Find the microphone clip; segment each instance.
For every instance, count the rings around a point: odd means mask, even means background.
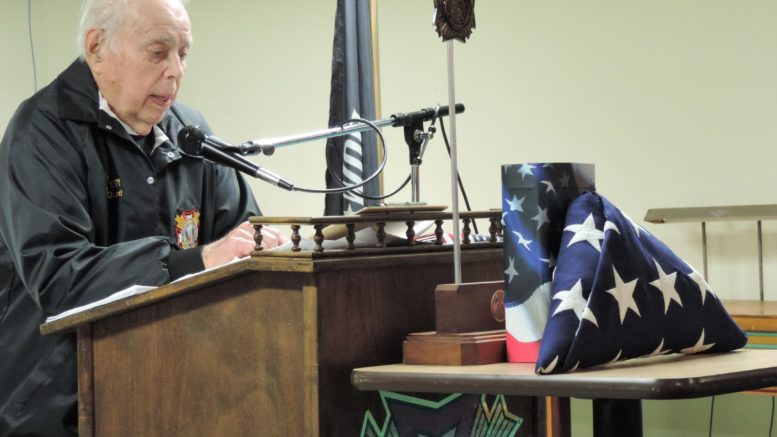
[[[247,141],[235,147],[237,149],[235,153],[239,153],[244,156],[248,155],[261,154],[267,156],[272,156],[275,150],[275,146],[271,145],[266,145],[260,144],[255,141]]]

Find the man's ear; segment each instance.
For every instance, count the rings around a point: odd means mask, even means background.
[[[104,42],[102,31],[94,28],[88,30],[84,40],[85,48],[86,60],[88,64],[93,70],[100,67],[98,66],[102,61],[102,55],[106,49]]]

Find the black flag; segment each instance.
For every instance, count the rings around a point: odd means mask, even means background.
[[[333,48],[329,127],[334,127],[351,118],[375,119],[375,86],[373,78],[372,38],[369,0],[338,0],[335,21],[335,30]],[[327,187],[338,187],[342,185],[330,174],[333,173],[347,185],[359,183],[374,172],[378,163],[377,142],[375,134],[369,131],[329,139],[326,148],[328,170],[326,176]],[[325,215],[338,215],[359,210],[364,206],[377,204],[378,201],[364,199],[350,192],[342,194],[327,194],[325,202]],[[380,192],[380,184],[377,178],[357,190],[369,196],[378,196]]]

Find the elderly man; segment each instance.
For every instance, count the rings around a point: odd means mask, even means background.
[[[38,329],[47,316],[97,300],[133,284],[161,285],[182,276],[247,255],[253,247],[252,231],[245,218],[260,213],[249,188],[235,171],[184,153],[174,145],[178,131],[188,124],[206,125],[198,113],[175,103],[192,39],[189,18],[182,0],[87,0],[83,8],[79,38],[81,57],[50,84],[22,104],[10,122],[0,145],[0,366],[0,435],[61,435],[76,434],[76,383],[75,340],[73,335],[40,336]],[[270,229],[263,240],[271,246],[284,239]]]

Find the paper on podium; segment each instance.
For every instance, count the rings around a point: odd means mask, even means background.
[[[140,285],[133,285],[124,289],[114,293],[104,298],[63,312],[46,318],[46,323],[48,323],[82,312],[98,307],[132,296],[142,294],[154,289],[159,288],[158,286]],[[248,258],[249,257],[239,258],[236,257],[228,263],[215,267],[209,268],[193,274],[186,275],[171,282],[172,283],[178,282],[189,278],[197,276],[224,266],[238,262]]]
[[[91,303],[77,307],[71,309],[47,318],[45,323],[49,323],[77,313],[83,312],[130,296],[144,293],[149,290],[150,290],[158,287],[155,286],[133,285],[125,289],[112,294],[107,297]]]

